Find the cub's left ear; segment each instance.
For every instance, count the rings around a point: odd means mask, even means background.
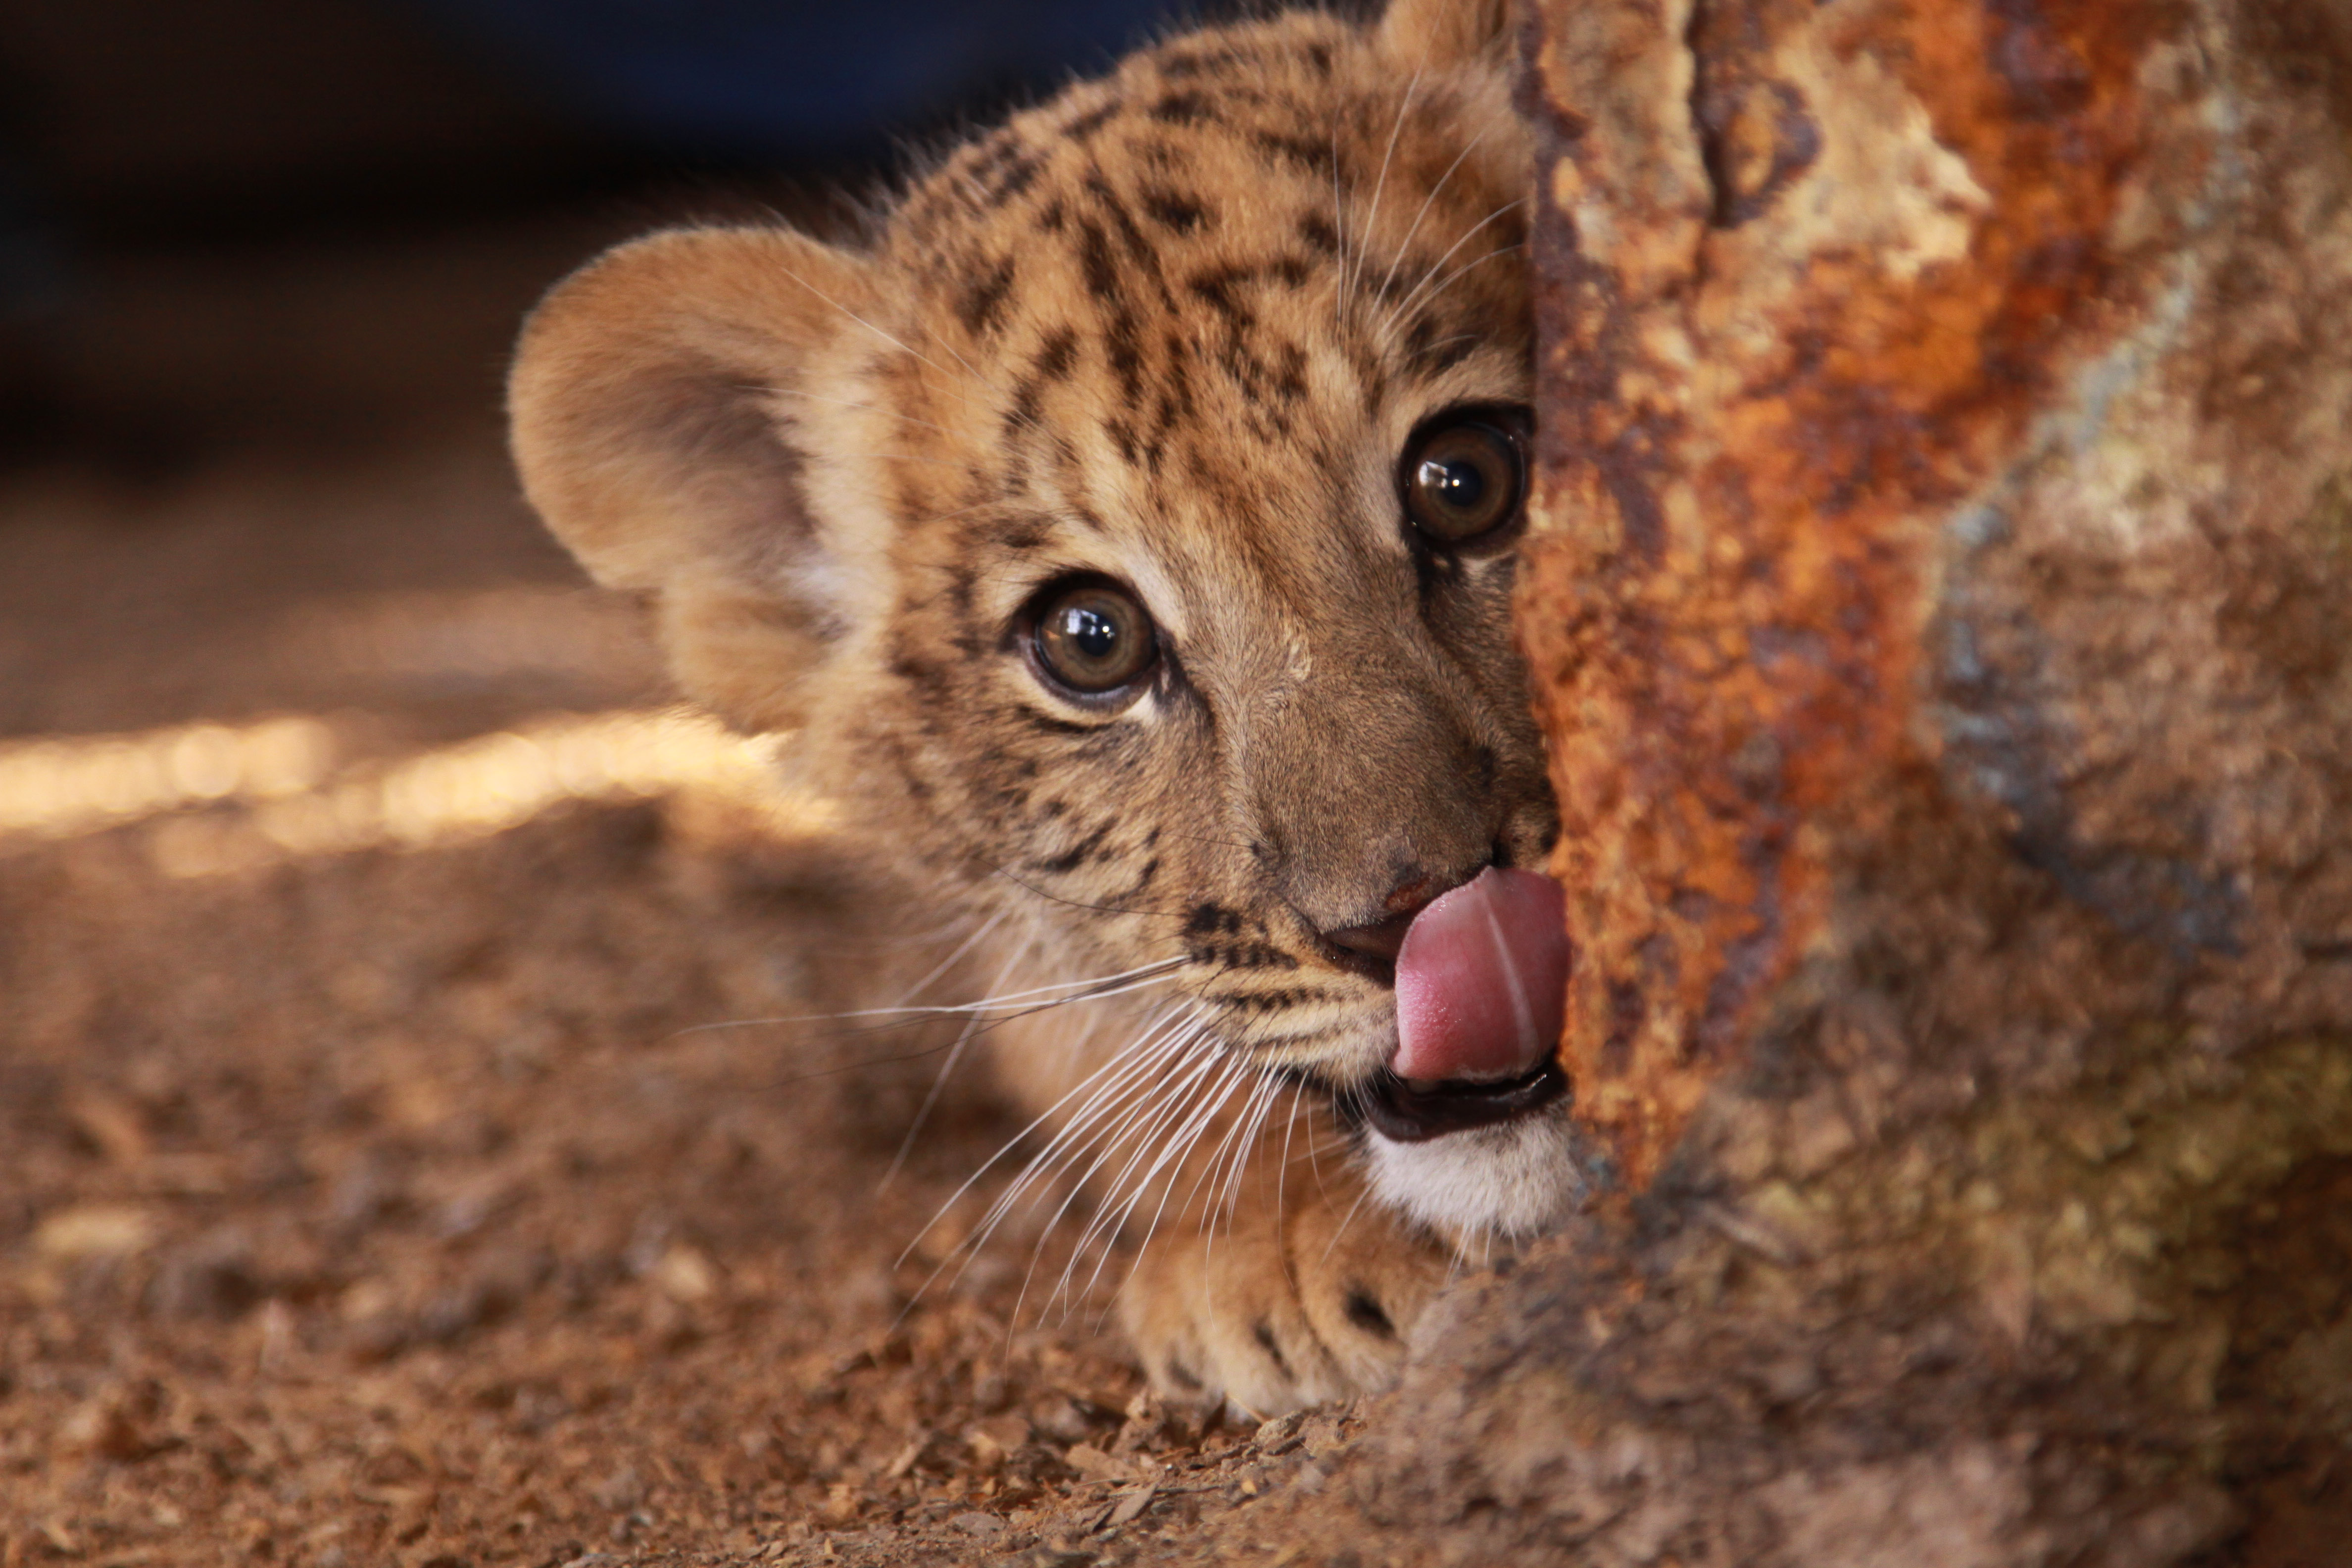
[[[1509,0],[1391,0],[1379,26],[1380,46],[1391,58],[1409,70],[1434,71],[1480,62],[1499,63],[1508,55],[1514,8]]]
[[[825,520],[813,503],[802,437],[785,404],[835,359],[844,323],[875,310],[871,266],[861,258],[783,229],[705,228],[666,232],[616,248],[557,287],[527,323],[509,384],[512,447],[527,495],[545,522],[603,584],[656,592],[670,667],[688,692],[748,730],[788,729],[802,721],[810,684],[839,631]]]

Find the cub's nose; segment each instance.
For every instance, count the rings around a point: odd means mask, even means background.
[[[1380,903],[1386,916],[1377,921],[1326,931],[1320,933],[1344,966],[1385,984],[1393,983],[1394,965],[1408,929],[1423,908],[1464,879],[1415,868],[1400,879]]]
[[[1417,907],[1408,911],[1371,923],[1344,928],[1324,933],[1327,941],[1346,951],[1392,964],[1399,953],[1407,930],[1419,911]]]

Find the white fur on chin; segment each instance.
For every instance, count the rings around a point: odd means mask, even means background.
[[[1587,1182],[1576,1156],[1575,1136],[1565,1103],[1515,1121],[1413,1142],[1397,1142],[1370,1131],[1366,1141],[1374,1191],[1385,1203],[1425,1225],[1467,1242],[1473,1237],[1517,1243],[1558,1227],[1582,1205]]]

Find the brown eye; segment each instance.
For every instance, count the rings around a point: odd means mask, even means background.
[[[1109,583],[1089,580],[1049,588],[1039,602],[1032,641],[1036,664],[1055,681],[1079,696],[1099,696],[1130,684],[1152,667],[1158,655],[1157,637],[1148,614],[1131,595]]]
[[[1401,471],[1404,505],[1411,522],[1430,542],[1444,548],[1469,542],[1503,526],[1516,516],[1523,498],[1525,479],[1522,441],[1509,415],[1451,414],[1422,426],[1406,444]]]

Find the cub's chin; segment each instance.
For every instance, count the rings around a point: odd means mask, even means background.
[[[1458,1249],[1475,1257],[1490,1243],[1519,1243],[1559,1226],[1583,1205],[1590,1184],[1565,1097],[1508,1120],[1424,1138],[1393,1138],[1375,1125],[1365,1128],[1364,1148],[1374,1191],[1380,1200],[1453,1240]]]

